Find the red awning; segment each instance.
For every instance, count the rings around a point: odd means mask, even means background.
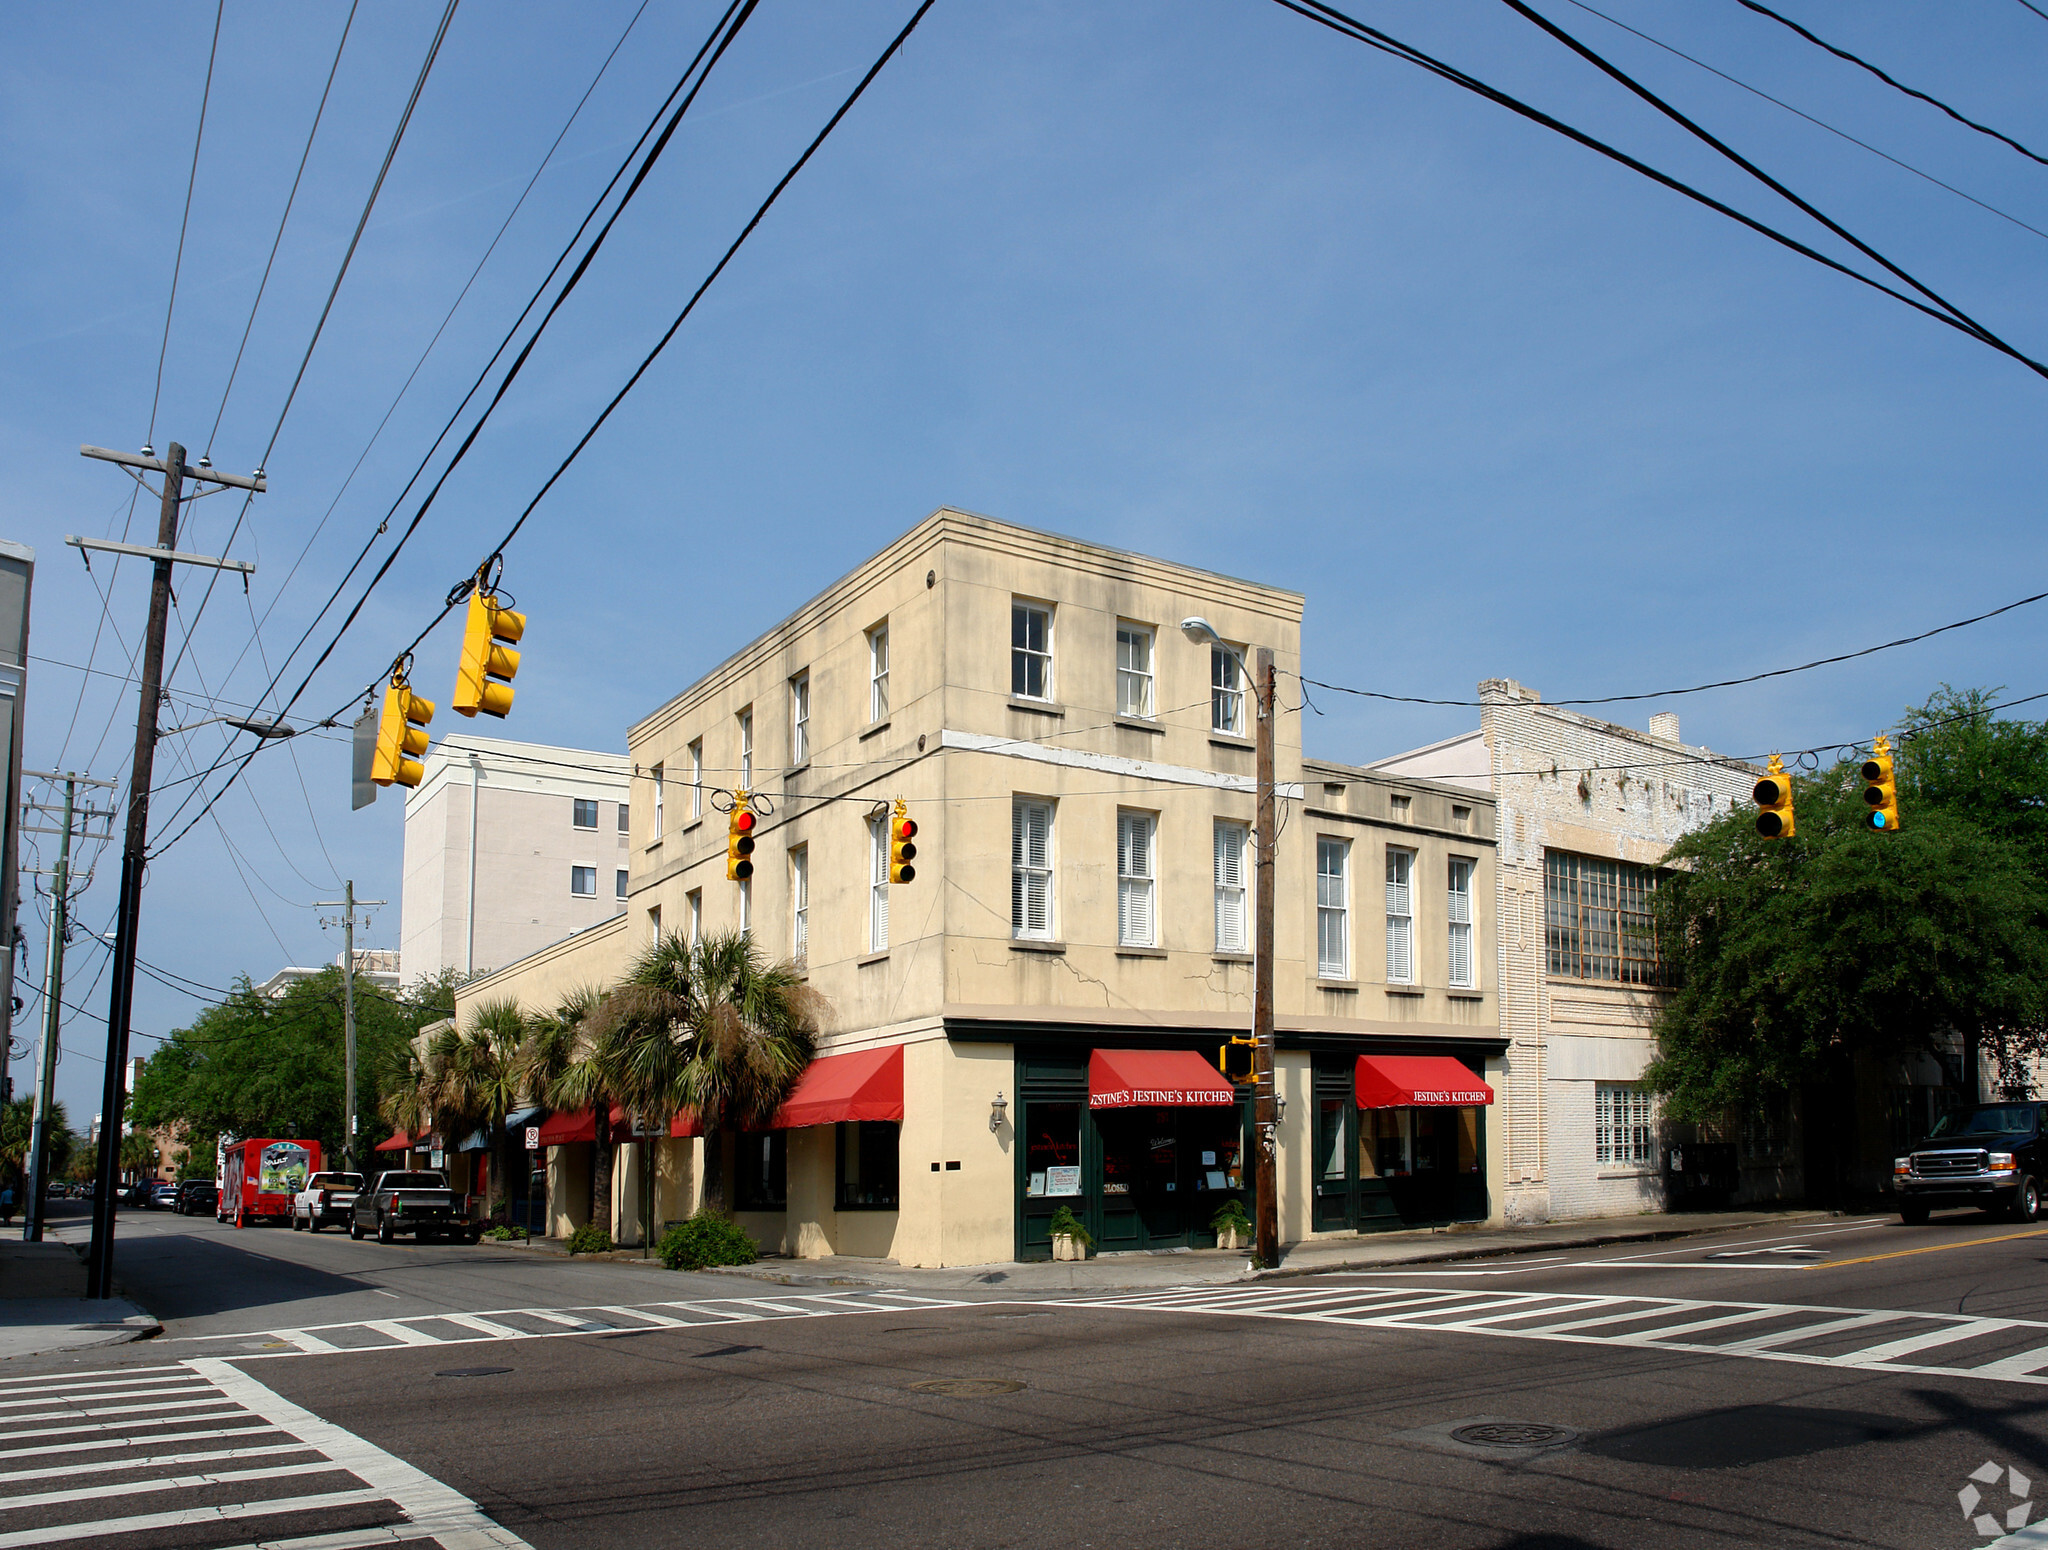
[[[1147,1106],[1230,1106],[1237,1102],[1238,1090],[1198,1053],[1182,1050],[1136,1050],[1096,1049],[1091,1054],[1089,1068],[1090,1107],[1096,1109]]]
[[[678,1112],[669,1124],[668,1135],[673,1138],[697,1137],[705,1134],[694,1111],[684,1110]]]
[[[1360,1056],[1356,1064],[1357,1104],[1362,1108],[1489,1105],[1494,1102],[1494,1090],[1461,1061],[1449,1056]]]
[[[565,1144],[594,1143],[596,1137],[593,1111],[554,1112],[541,1124],[539,1141],[542,1148]],[[623,1108],[614,1104],[610,1113],[611,1136],[616,1141],[630,1138],[630,1114]]]
[[[904,1113],[902,1045],[822,1057],[810,1063],[771,1122],[771,1129],[799,1128],[845,1121],[902,1121]]]
[[[406,1132],[398,1132],[386,1140],[377,1144],[375,1150],[379,1152],[398,1152],[412,1149],[412,1143]]]

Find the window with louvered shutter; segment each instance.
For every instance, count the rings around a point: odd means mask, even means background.
[[[1473,863],[1470,859],[1452,858],[1448,868],[1448,982],[1452,987],[1470,988],[1475,984],[1472,954],[1472,903],[1471,890]]]
[[[1219,820],[1214,825],[1215,951],[1239,953],[1247,950],[1247,895],[1245,878],[1248,829],[1242,824]]]
[[[1154,816],[1142,813],[1119,812],[1118,819],[1118,941],[1120,946],[1155,947],[1154,902]]]
[[[1052,934],[1052,885],[1051,852],[1052,805],[1042,801],[1017,801],[1013,807],[1012,935],[1029,939],[1050,939]]]
[[[1387,979],[1388,983],[1411,983],[1414,979],[1413,944],[1412,883],[1413,852],[1389,848],[1386,855]]]
[[[888,946],[889,908],[889,837],[886,817],[879,816],[867,820],[870,845],[870,876],[869,953],[885,951]]]
[[[789,861],[792,916],[791,960],[800,965],[807,961],[808,929],[808,847],[793,847],[789,852]]]
[[[1317,844],[1317,916],[1318,974],[1322,979],[1349,979],[1348,942],[1348,842],[1331,838],[1319,838]]]

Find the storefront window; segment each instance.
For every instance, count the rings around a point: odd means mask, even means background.
[[[780,1211],[785,1209],[787,1200],[786,1169],[787,1153],[786,1131],[741,1134],[736,1140],[736,1209],[760,1211]]]
[[[1345,1178],[1345,1123],[1347,1104],[1343,1098],[1324,1098],[1318,1101],[1318,1130],[1317,1155],[1320,1160],[1320,1176],[1325,1181],[1343,1182]]]
[[[1079,1196],[1082,1192],[1080,1141],[1081,1105],[1076,1102],[1034,1102],[1030,1104],[1026,1142],[1026,1197],[1059,1196]]]
[[[1405,1109],[1375,1109],[1360,1111],[1359,1173],[1361,1178],[1392,1178],[1409,1176],[1413,1171],[1412,1129],[1409,1122],[1412,1111]]]
[[[899,1151],[900,1125],[893,1121],[842,1122],[836,1126],[837,1176],[836,1206],[839,1210],[897,1209],[899,1200]]]

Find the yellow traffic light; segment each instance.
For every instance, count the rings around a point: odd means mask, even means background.
[[[1872,829],[1888,832],[1898,829],[1900,822],[1897,801],[1895,774],[1888,736],[1880,734],[1874,741],[1872,757],[1861,766],[1861,773],[1864,784],[1863,797],[1869,809],[1864,822]]]
[[[1759,809],[1755,822],[1758,833],[1767,838],[1790,838],[1795,832],[1792,782],[1778,755],[1774,754],[1769,759],[1768,773],[1754,784],[1753,798]]]
[[[420,760],[429,746],[430,736],[425,727],[435,715],[435,704],[412,693],[402,673],[395,673],[384,697],[372,767],[372,779],[379,785],[400,784],[410,788],[419,785],[424,773]]]
[[[480,712],[502,719],[508,712],[515,696],[509,682],[519,670],[521,653],[510,646],[522,638],[526,624],[525,615],[500,605],[497,595],[479,586],[470,596],[457,682],[452,702],[456,711],[471,718]]]
[[[912,863],[918,851],[914,841],[918,828],[918,824],[907,816],[907,802],[897,798],[890,826],[890,848],[889,881],[893,884],[908,884],[914,880],[915,869]]]
[[[1244,1084],[1255,1080],[1255,1056],[1256,1042],[1253,1038],[1233,1037],[1219,1049],[1218,1066],[1220,1073],[1233,1083]]]
[[[729,816],[728,880],[739,881],[751,878],[755,869],[751,857],[756,844],[752,834],[758,820],[748,804],[748,793],[737,790]]]

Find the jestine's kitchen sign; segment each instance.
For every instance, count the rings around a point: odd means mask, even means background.
[[[1096,1109],[1146,1106],[1157,1107],[1208,1106],[1230,1106],[1237,1100],[1234,1092],[1208,1089],[1146,1088],[1124,1088],[1117,1090],[1095,1092],[1090,1095],[1090,1107]]]

